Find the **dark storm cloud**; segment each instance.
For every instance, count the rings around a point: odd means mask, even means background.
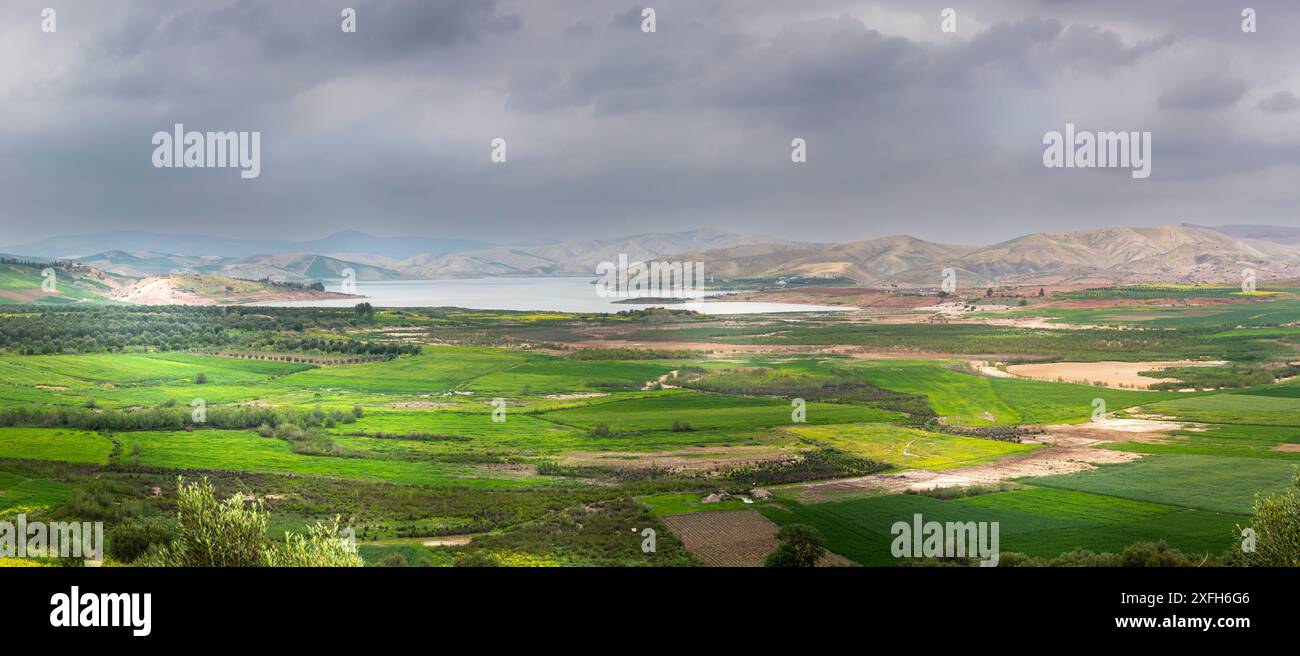
[[[1300,103],[1287,89],[1300,88],[1292,62],[1300,52],[1300,3],[1258,1],[1259,32],[1241,33],[1240,9],[1212,1],[1172,2],[986,0],[961,4],[956,35],[939,32],[939,10],[954,3],[923,0],[672,0],[628,4],[596,0],[349,0],[332,7],[311,0],[59,1],[59,32],[40,34],[39,10],[53,1],[10,0],[0,7],[0,56],[19,65],[0,68],[0,204],[9,244],[56,233],[135,229],[244,236],[309,237],[340,229],[494,239],[586,238],[708,226],[828,242],[906,232],[942,241],[990,241],[1027,232],[1122,224],[1292,222],[1300,136],[1288,122]],[[1137,183],[1121,172],[1044,170],[1041,136],[1069,122],[1093,130],[1151,130],[1156,150],[1152,178]],[[229,171],[154,169],[149,136],[176,123],[198,130],[262,131],[262,178],[244,182]],[[510,163],[490,164],[489,141],[508,140]],[[358,10],[356,35],[338,30],[343,5]],[[790,164],[790,141],[807,139],[809,163]],[[657,33],[640,32],[644,4],[657,9]]]

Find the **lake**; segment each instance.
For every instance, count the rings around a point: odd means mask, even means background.
[[[646,304],[614,303],[618,299],[604,298],[597,295],[596,288],[588,277],[502,277],[466,279],[379,281],[358,281],[355,293],[367,298],[275,302],[260,304],[268,306],[285,306],[350,307],[363,300],[377,307],[437,307],[446,306],[488,310],[521,310],[607,313],[658,306],[696,311],[709,314],[747,314],[822,311],[843,311],[856,309],[852,307],[760,302],[732,302],[726,301]],[[327,291],[341,291],[341,281],[325,281]],[[705,296],[727,293],[723,291],[705,292]]]

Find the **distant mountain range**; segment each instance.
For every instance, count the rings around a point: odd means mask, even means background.
[[[143,277],[176,273],[195,273],[251,280],[269,279],[277,281],[304,282],[318,280],[343,278],[345,269],[353,269],[358,280],[368,281],[401,279],[407,276],[396,270],[320,255],[297,253],[270,254],[236,258],[213,256],[187,256],[148,252],[110,251],[72,260],[101,270],[132,277]]]
[[[1208,228],[1230,236],[1251,239],[1257,239],[1276,243],[1292,245],[1300,245],[1300,228],[1280,226],[1260,225],[1228,225]],[[1203,227],[1190,224],[1183,224],[1193,227]]]
[[[1226,282],[1240,280],[1244,269],[1253,269],[1259,279],[1300,278],[1300,228],[1255,225],[1201,226],[1187,224],[1146,228],[1123,227],[1052,233],[1035,233],[987,246],[939,244],[901,235],[839,244],[812,244],[706,229],[672,233],[650,233],[612,239],[506,246],[463,240],[373,236],[355,231],[302,242],[241,240],[126,232],[53,238],[0,250],[35,258],[69,258],[101,271],[136,278],[178,273],[297,282],[340,278],[346,269],[354,270],[359,280],[427,279],[495,276],[594,275],[598,264],[626,254],[630,262],[666,259],[703,262],[706,274],[720,285],[740,281],[764,283],[803,278],[833,279],[868,286],[936,286],[944,268],[957,270],[963,284],[1105,284]]]
[[[1243,269],[1252,269],[1260,280],[1300,277],[1300,246],[1258,239],[1234,237],[1214,229],[1184,225],[1147,228],[1122,227],[1066,232],[1031,234],[988,246],[943,245],[900,236],[833,245],[761,245],[683,254],[680,258],[705,262],[706,269],[720,279],[773,279],[797,277],[844,277],[869,286],[938,286],[944,268],[954,268],[963,284],[1111,284],[1229,282],[1241,280]]]
[[[734,247],[744,245],[790,243],[763,236],[726,233],[711,228],[675,233],[651,233],[606,240],[593,240],[524,247],[504,247],[439,255],[420,256],[401,263],[402,268],[417,277],[426,278],[468,277],[475,276],[593,275],[600,262],[617,262],[620,254],[626,254],[630,262],[647,261],[660,258],[669,258],[682,253]]]

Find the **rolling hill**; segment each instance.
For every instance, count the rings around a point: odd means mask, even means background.
[[[616,262],[621,254],[626,254],[631,262],[672,257],[682,253],[727,248],[743,245],[770,244],[776,246],[786,243],[768,237],[727,233],[710,228],[676,233],[651,233],[613,239],[577,241],[543,245],[502,247],[442,255],[421,256],[403,261],[398,266],[410,276],[420,278],[444,278],[511,275],[516,276],[555,275],[593,275],[598,264],[605,261]]]
[[[358,280],[368,281],[401,279],[404,274],[393,269],[321,255],[298,253],[264,254],[238,258],[205,255],[201,256],[167,254],[145,251],[134,252],[109,251],[72,260],[95,268],[125,276],[140,277],[185,273],[194,273],[252,280],[267,279],[280,282],[300,282],[307,283],[318,280],[343,278],[345,270],[352,269]]]
[[[1208,228],[1233,237],[1262,240],[1280,244],[1295,245],[1300,244],[1300,228],[1286,226],[1254,225],[1239,224],[1213,227]],[[1202,227],[1189,224],[1184,224],[1193,227]]]
[[[227,277],[196,274],[169,274],[136,280],[115,289],[107,296],[113,301],[142,305],[225,305],[321,299],[349,298],[350,295],[320,290],[307,289],[262,281],[235,279]]]
[[[722,279],[773,279],[796,276],[849,277],[866,286],[938,286],[944,268],[951,268],[971,284],[1107,284],[1229,282],[1241,280],[1243,269],[1252,269],[1260,279],[1293,278],[1300,274],[1300,247],[1255,239],[1235,238],[1212,229],[1189,226],[1163,226],[1150,228],[1110,228],[1070,232],[1035,233],[985,247],[941,245],[908,237],[890,237],[838,245],[771,245],[718,249],[680,255],[681,259],[704,261],[708,273]]]
[[[108,272],[80,263],[43,263],[0,255],[0,305],[26,304],[55,305],[74,303],[104,303],[214,305],[297,300],[351,298],[348,295],[277,283],[198,274],[169,274],[136,278]],[[43,285],[46,270],[53,272],[54,285],[48,290]]]
[[[78,264],[53,265],[14,258],[10,256],[0,256],[0,305],[26,303],[49,304],[60,304],[90,302],[102,302],[115,290],[127,282],[127,278]],[[43,283],[46,279],[44,272],[52,269],[54,284],[51,290],[43,289]]]
[[[1022,284],[1026,285],[1236,282],[1248,268],[1261,280],[1300,277],[1300,230],[1273,226],[1226,226],[1218,229],[1185,224],[1144,228],[1119,227],[1052,233],[1032,233],[989,246],[941,244],[902,235],[837,244],[801,243],[707,229],[673,233],[649,233],[619,238],[483,248],[446,253],[425,252],[406,258],[391,257],[392,250],[376,246],[381,252],[355,252],[343,256],[299,251],[271,252],[233,257],[207,252],[180,254],[148,250],[108,250],[79,258],[74,261],[102,273],[135,279],[178,274],[303,283],[341,278],[351,268],[359,281],[460,278],[502,276],[594,275],[598,264],[626,255],[630,261],[669,260],[703,262],[706,275],[719,286],[773,282],[784,277],[820,278],[844,285],[936,287],[945,268],[956,270],[964,284]],[[366,245],[374,237],[341,234],[317,240],[335,247]]]

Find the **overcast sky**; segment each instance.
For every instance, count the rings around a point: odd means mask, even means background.
[[[604,237],[708,227],[811,241],[843,241],[903,233],[946,243],[989,243],[1028,232],[1122,225],[1257,223],[1300,225],[1300,3],[1290,0],[882,0],[463,0],[3,0],[0,20],[0,243],[11,244],[54,235],[129,229],[256,238],[315,238],[340,229],[508,241]],[[1151,131],[1154,151],[1151,178],[1134,181],[1126,171],[1044,168],[1043,134],[1068,122],[1087,130]],[[261,131],[261,177],[243,181],[235,169],[154,169],[152,135],[177,123],[195,130]],[[490,162],[490,142],[499,136],[509,145],[506,165]],[[1242,33],[1241,5],[1257,9],[1258,32]],[[791,163],[791,139],[807,139],[808,163]],[[357,9],[357,33],[340,31],[341,8]],[[957,10],[957,33],[940,32],[942,8]],[[57,10],[57,33],[41,33],[41,9]],[[657,32],[641,32],[641,8],[657,10]]]

